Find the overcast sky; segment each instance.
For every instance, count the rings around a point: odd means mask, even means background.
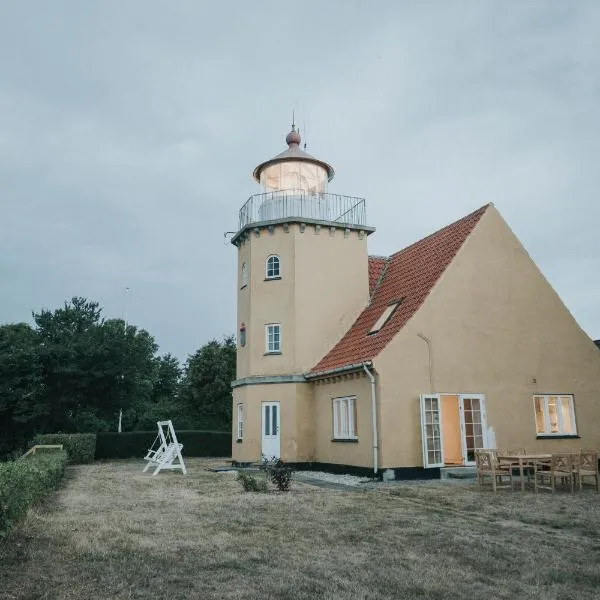
[[[224,240],[224,232],[236,229],[239,208],[258,187],[250,177],[255,165],[284,150],[293,107],[312,154],[332,164],[337,172],[329,191],[367,198],[368,221],[378,229],[369,239],[371,253],[388,255],[490,201],[494,203],[587,333],[600,339],[600,2],[372,1],[151,1],[21,1],[0,3],[0,322],[31,321],[31,310],[57,307],[75,294],[99,301],[106,317],[124,317],[126,285],[131,288],[127,302],[129,322],[150,330],[164,351],[184,359],[209,339],[235,332],[236,249]]]

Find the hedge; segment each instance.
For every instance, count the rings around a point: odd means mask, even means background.
[[[20,459],[0,464],[0,536],[5,535],[15,523],[24,517],[30,507],[41,500],[53,489],[57,487],[64,473],[68,458],[67,453],[63,450],[52,450],[44,451],[40,450],[33,455]]]
[[[43,444],[62,444],[67,453],[70,464],[83,464],[93,462],[96,450],[96,434],[57,434],[45,434],[36,436],[30,445]]]
[[[97,434],[95,459],[126,458],[143,458],[153,443],[157,435],[157,431],[139,431],[135,432],[101,432]],[[183,444],[183,457],[231,457],[232,437],[232,432],[192,430],[180,430],[176,432],[178,441]]]

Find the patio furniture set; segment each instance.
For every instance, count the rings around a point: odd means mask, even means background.
[[[598,450],[582,450],[574,452],[548,454],[528,453],[522,448],[514,450],[487,449],[475,450],[478,486],[483,486],[486,478],[490,478],[493,491],[508,488],[512,490],[516,471],[520,480],[520,487],[523,492],[526,488],[526,479],[529,484],[533,479],[533,487],[535,492],[546,489],[555,492],[557,483],[564,487],[569,487],[572,494],[576,487],[581,491],[585,482],[592,481],[598,493],[599,490]]]

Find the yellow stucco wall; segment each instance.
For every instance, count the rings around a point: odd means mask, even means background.
[[[232,459],[241,462],[256,462],[260,460],[262,440],[261,434],[263,402],[279,402],[280,410],[280,427],[281,459],[290,462],[309,462],[314,459],[313,440],[313,389],[310,383],[288,383],[286,384],[273,384],[251,385],[236,387],[233,391],[233,425],[234,437],[232,451]],[[241,402],[244,406],[244,435],[241,443],[236,441],[237,423],[237,406]]]
[[[252,230],[247,240],[238,247],[238,329],[241,322],[245,322],[247,341],[245,348],[238,347],[237,378],[262,375],[297,374],[309,370],[344,334],[368,301],[368,260],[366,235],[359,236],[359,232],[336,229],[331,236],[329,228],[306,225],[303,233],[299,224],[289,224],[287,233],[282,225],[275,226],[271,232],[263,226],[258,237]],[[282,355],[265,355],[265,327],[266,323],[281,323]],[[265,281],[265,261],[270,254],[279,254],[281,262],[281,279]],[[249,266],[249,286],[242,288],[241,266],[245,261]]]
[[[497,447],[524,447],[529,451],[548,452],[588,447],[600,447],[600,352],[579,326],[494,207],[490,207],[418,312],[373,363],[380,376],[381,440],[382,464],[389,466],[422,466],[419,402],[419,394],[428,392],[449,393],[482,393],[486,395],[487,423],[494,429]],[[532,396],[536,393],[574,393],[578,432],[582,439],[536,439]],[[425,335],[431,341],[433,386],[431,386],[427,345],[417,334]]]
[[[315,445],[315,460],[318,462],[369,467],[373,466],[373,449],[371,395],[370,384],[365,375],[348,379],[328,380],[314,385],[314,415]],[[358,442],[344,442],[332,441],[333,435],[333,418],[332,399],[345,396],[356,396]]]

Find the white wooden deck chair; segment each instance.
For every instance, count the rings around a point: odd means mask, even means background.
[[[147,462],[146,466],[142,472],[146,472],[151,466],[156,468],[151,475],[156,475],[160,470],[165,469],[174,470],[179,469],[186,475],[186,469],[181,452],[184,445],[178,442],[171,420],[157,422],[158,430],[158,434],[149,450],[144,458]]]

